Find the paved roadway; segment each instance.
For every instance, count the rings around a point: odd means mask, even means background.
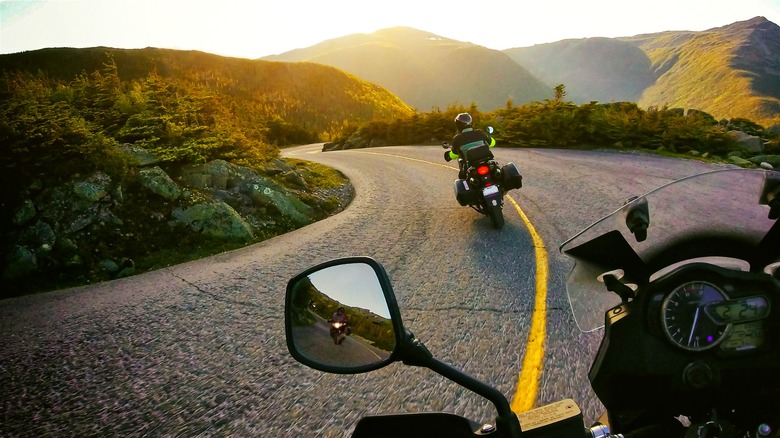
[[[490,421],[495,415],[492,405],[427,370],[393,364],[376,372],[354,376],[331,375],[304,368],[287,354],[283,328],[283,297],[287,279],[309,266],[335,257],[366,254],[382,262],[391,277],[405,323],[437,357],[498,388],[511,400],[516,392],[534,306],[536,265],[530,233],[511,203],[505,206],[506,225],[500,232],[491,228],[489,220],[455,201],[452,184],[457,172],[442,160],[440,147],[399,147],[320,153],[318,144],[285,150],[283,154],[340,168],[354,183],[358,195],[345,212],[296,231],[244,249],[107,283],[0,301],[0,436],[76,436],[99,435],[163,436],[347,436],[361,415],[443,409],[479,421]],[[624,199],[674,179],[713,167],[699,162],[635,154],[528,149],[496,149],[499,162],[515,161],[524,176],[524,188],[510,192],[543,240],[549,259],[546,329],[536,405],[573,397],[591,421],[601,410],[588,388],[586,374],[601,333],[579,333],[565,299],[565,276],[572,265],[556,252],[559,242],[618,207]]]

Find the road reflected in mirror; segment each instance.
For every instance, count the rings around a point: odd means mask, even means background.
[[[363,263],[350,263],[326,267],[300,279],[292,288],[292,305],[288,310],[294,349],[309,360],[325,366],[342,368],[344,372],[354,368],[378,364],[389,360],[396,343],[393,326],[384,293],[374,270],[370,265]]]

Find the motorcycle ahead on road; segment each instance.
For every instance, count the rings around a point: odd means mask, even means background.
[[[330,335],[336,345],[340,345],[347,336],[347,323],[338,321],[329,321],[331,326],[330,331]]]
[[[484,144],[463,151],[458,159],[460,168],[465,168],[466,176],[455,181],[455,188],[456,198],[461,206],[469,206],[478,212],[489,217],[493,226],[498,229],[502,228],[504,223],[503,210],[504,195],[508,190],[522,188],[522,177],[516,165],[511,162],[502,167],[497,163],[488,145]],[[451,145],[446,141],[441,144],[446,149],[450,149]],[[492,133],[494,128],[488,127],[488,132]]]
[[[775,437],[780,427],[780,311],[780,204],[780,172],[755,169],[725,169],[681,179],[629,200],[624,206],[564,242],[559,249],[576,263],[566,282],[571,310],[580,329],[587,332],[605,326],[602,341],[589,373],[590,384],[607,411],[602,421],[587,428],[575,401],[567,399],[525,412],[513,413],[504,394],[434,358],[418,338],[404,327],[386,270],[372,258],[354,257],[328,261],[305,271],[289,281],[286,299],[286,332],[289,351],[299,362],[319,370],[342,374],[372,371],[395,361],[431,369],[492,402],[498,411],[495,424],[481,426],[455,414],[435,413],[366,416],[357,423],[352,437],[428,436],[559,437]],[[349,363],[330,361],[324,351],[329,346],[310,342],[302,335],[311,331],[311,323],[300,316],[313,296],[358,310],[378,328],[362,334]],[[347,279],[360,282],[360,288],[346,288]],[[362,348],[375,354],[359,354]]]

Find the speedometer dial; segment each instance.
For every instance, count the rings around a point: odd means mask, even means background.
[[[697,281],[684,284],[678,287],[665,297],[662,306],[662,325],[667,338],[678,347],[691,351],[702,351],[713,347],[723,340],[731,326],[727,325],[718,325],[706,314],[704,307],[710,304],[727,300],[726,295],[719,289],[710,283]]]

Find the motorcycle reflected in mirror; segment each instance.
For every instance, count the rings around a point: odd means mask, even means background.
[[[323,265],[303,273],[288,283],[286,314],[286,326],[289,349],[298,360],[316,369],[339,373],[352,373],[375,369],[389,363],[390,358],[398,343],[393,322],[394,318],[388,306],[389,299],[380,281],[382,277],[374,270],[382,268],[367,261],[353,260],[344,260],[340,263]]]

